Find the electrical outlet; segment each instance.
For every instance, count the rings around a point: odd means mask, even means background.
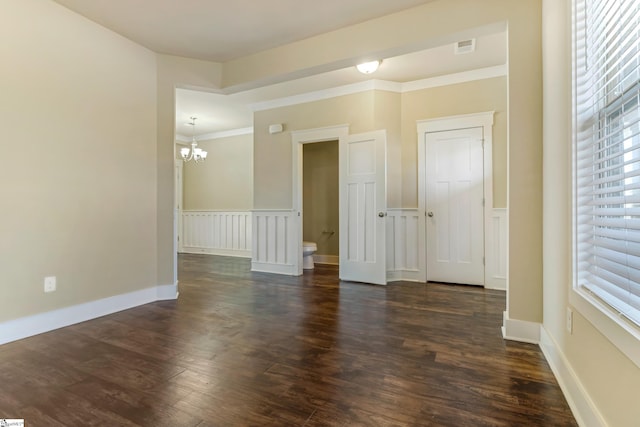
[[[48,276],[50,277],[45,277],[44,282],[44,292],[49,293],[47,292],[52,292],[56,291],[56,277],[54,276]]]
[[[573,329],[573,312],[571,308],[567,306],[566,315],[566,328],[568,333],[572,335]]]

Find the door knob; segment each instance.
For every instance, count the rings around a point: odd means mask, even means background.
[[[379,212],[378,214],[379,218],[380,216],[381,218],[386,216],[387,215],[383,212]]]
[[[431,211],[430,210],[427,214],[428,217],[433,217],[434,215],[435,214]]]

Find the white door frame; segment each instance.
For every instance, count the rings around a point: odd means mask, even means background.
[[[297,235],[291,237],[291,241],[296,243],[293,248],[297,255],[293,257],[294,262],[293,271],[299,275],[303,275],[302,251],[303,231],[303,184],[303,163],[302,158],[303,152],[302,148],[303,144],[338,140],[342,137],[349,135],[349,124],[343,124],[334,126],[295,131],[291,131],[292,143],[293,176],[292,179],[292,206],[295,214],[297,211],[298,225],[292,228]]]
[[[176,248],[176,252],[183,252],[183,220],[182,216],[183,208],[183,193],[184,187],[183,178],[184,164],[183,160],[175,160],[174,188],[175,194],[174,207],[176,214],[176,224],[177,228],[175,234]]]
[[[426,133],[479,127],[483,127],[484,175],[484,230],[485,234],[484,245],[485,258],[490,255],[490,239],[486,232],[491,229],[491,223],[493,204],[493,180],[492,157],[492,130],[494,115],[494,111],[479,113],[443,117],[417,121],[418,147],[418,206],[419,214],[422,219],[419,223],[419,246],[424,253],[419,260],[419,267],[422,282],[427,282],[426,259],[426,204],[426,167],[425,163],[426,147]],[[486,267],[484,280],[485,286],[490,280]]]

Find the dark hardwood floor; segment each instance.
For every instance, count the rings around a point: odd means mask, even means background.
[[[27,426],[185,426],[577,426],[545,359],[537,346],[502,340],[500,330],[505,302],[504,293],[475,287],[397,282],[385,287],[339,282],[336,268],[320,266],[298,278],[249,272],[249,260],[201,255],[182,255],[180,261],[180,299],[154,303],[9,344],[0,346],[0,418],[24,418]]]

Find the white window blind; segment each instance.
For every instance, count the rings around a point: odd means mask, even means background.
[[[608,308],[640,327],[640,0],[574,0],[574,116],[575,148],[574,153],[575,203],[576,287],[595,295]]]

